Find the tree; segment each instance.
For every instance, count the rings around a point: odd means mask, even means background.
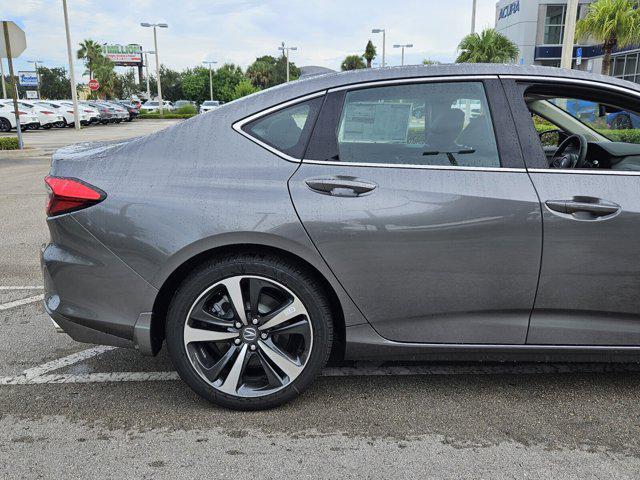
[[[49,68],[39,66],[37,70],[41,82],[40,91],[41,97],[47,99],[64,99],[69,97],[71,93],[71,87],[70,82],[66,75],[66,69],[59,67]]]
[[[194,101],[200,103],[209,99],[209,69],[201,66],[199,66],[186,70],[182,75],[182,89],[185,99]]]
[[[343,71],[361,69],[366,68],[366,65],[364,61],[362,56],[356,55],[348,55],[344,60],[341,65],[341,70]]]
[[[93,67],[93,77],[99,82],[100,86],[98,90],[92,93],[92,97],[98,96],[102,98],[112,98],[116,95],[117,81],[117,76],[115,72],[113,62],[104,56],[100,56],[94,60]]]
[[[246,73],[246,77],[251,80],[252,84],[259,89],[265,89],[286,82],[286,57],[283,55],[277,58],[267,55],[262,57],[257,58],[255,62],[248,67]],[[295,80],[299,78],[300,74],[300,69],[296,66],[294,62],[289,62],[289,66],[290,80]]]
[[[476,33],[465,36],[460,43],[458,47],[460,53],[456,61],[458,63],[506,63],[515,61],[519,53],[518,47],[506,37],[498,32],[494,29],[485,29],[480,34]]]
[[[376,57],[377,53],[376,48],[373,44],[371,40],[369,40],[366,46],[365,51],[363,56],[365,59],[367,68],[371,68],[373,59]]]
[[[236,86],[234,90],[234,99],[240,98],[251,94],[256,92],[260,90],[260,89],[254,86],[248,78],[243,78]]]
[[[427,58],[422,61],[423,66],[424,65],[437,65],[441,64],[441,62],[433,60]]]
[[[184,98],[182,88],[182,77],[181,73],[171,69],[161,64],[160,69],[160,75],[163,100],[170,101],[176,101]]]
[[[603,43],[603,51],[602,74],[609,75],[611,67],[611,55],[614,47],[624,47],[634,44],[640,43],[640,13],[638,9],[638,1],[628,0],[598,0],[588,6],[588,10],[586,16],[578,21],[576,27],[576,39],[585,39],[591,36],[595,41]]]
[[[98,43],[90,39],[86,39],[80,43],[80,47],[77,51],[77,58],[85,61],[89,77],[93,79],[93,72],[98,61],[104,57],[101,45]]]
[[[137,94],[141,91],[141,87],[136,81],[135,71],[132,69],[128,69],[124,74],[116,74],[113,96],[116,98],[129,98],[132,94]]]
[[[232,101],[235,97],[235,90],[238,84],[245,78],[241,68],[234,64],[228,63],[217,69],[213,75],[212,80],[214,99],[226,102]]]

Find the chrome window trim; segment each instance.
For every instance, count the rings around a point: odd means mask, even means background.
[[[356,162],[350,162],[328,161],[303,159],[302,164],[313,164],[322,165],[364,167],[396,168],[411,169],[436,170],[459,171],[499,172],[517,172],[524,173],[528,170],[524,168],[492,167],[458,166],[438,165],[404,164],[374,163]]]
[[[640,91],[635,91],[628,88],[615,85],[602,81],[581,79],[560,77],[539,76],[533,75],[523,75],[507,74],[498,76],[502,79],[508,79],[524,81],[548,81],[558,83],[569,83],[581,85],[592,86],[613,90],[640,98]]]
[[[450,81],[454,80],[459,81],[487,80],[491,79],[496,80],[500,77],[497,75],[459,75],[437,76],[416,77],[408,78],[385,80],[370,81],[361,83],[355,83],[332,88],[328,89],[327,93],[337,92],[347,90],[354,90],[364,88],[387,85],[408,84],[414,83],[437,82]]]
[[[540,168],[532,168],[527,171],[531,173],[565,174],[594,175],[604,175],[627,176],[640,176],[640,171],[628,171],[606,170],[575,169],[558,169],[546,168],[548,169]]]
[[[323,96],[327,93],[326,89],[281,103],[260,111],[233,123],[232,128],[238,133],[260,146],[283,159],[295,163],[301,163],[302,159],[293,157],[288,155],[245,132],[242,128],[246,124],[265,116],[282,109],[316,98]]]

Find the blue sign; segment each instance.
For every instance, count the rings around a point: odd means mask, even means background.
[[[581,46],[576,49],[576,63],[577,65],[581,65],[582,61],[583,53]]]
[[[20,86],[29,87],[37,87],[39,83],[38,80],[38,76],[36,72],[27,72],[23,71],[18,73],[18,82]]]
[[[520,0],[517,0],[506,6],[501,9],[499,15],[499,19],[503,19],[508,17],[520,11]]]

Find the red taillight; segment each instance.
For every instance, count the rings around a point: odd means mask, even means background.
[[[18,111],[18,114],[21,115],[25,115],[28,113],[23,111]]]
[[[48,188],[48,200],[46,210],[48,216],[54,216],[79,210],[97,204],[106,198],[106,193],[98,188],[76,179],[59,177],[47,176],[45,182]]]
[[[50,111],[43,111],[45,110],[42,111],[40,112],[46,115],[53,115],[54,113]]]

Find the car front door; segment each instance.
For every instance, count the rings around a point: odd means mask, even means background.
[[[527,340],[528,344],[580,345],[640,345],[640,213],[640,146],[621,143],[611,143],[602,134],[618,138],[629,138],[633,132],[612,131],[607,123],[607,110],[616,106],[640,110],[640,92],[622,93],[619,88],[606,89],[603,85],[586,82],[549,83],[532,81],[504,80],[523,145],[529,146],[525,158],[531,178],[541,199],[544,231],[543,256],[539,286]],[[531,112],[542,112],[546,117],[566,125],[566,133],[584,133],[589,141],[586,162],[574,168],[550,168],[531,120]],[[572,110],[571,104],[595,102],[599,105],[592,117],[581,116]],[[613,158],[606,149],[626,152],[625,156]]]
[[[459,79],[372,85],[328,92],[302,164],[290,180],[290,192],[299,217],[323,258],[374,328],[387,339],[404,342],[441,343],[524,344],[535,294],[541,257],[541,216],[538,198],[526,171],[502,86],[497,79]]]

